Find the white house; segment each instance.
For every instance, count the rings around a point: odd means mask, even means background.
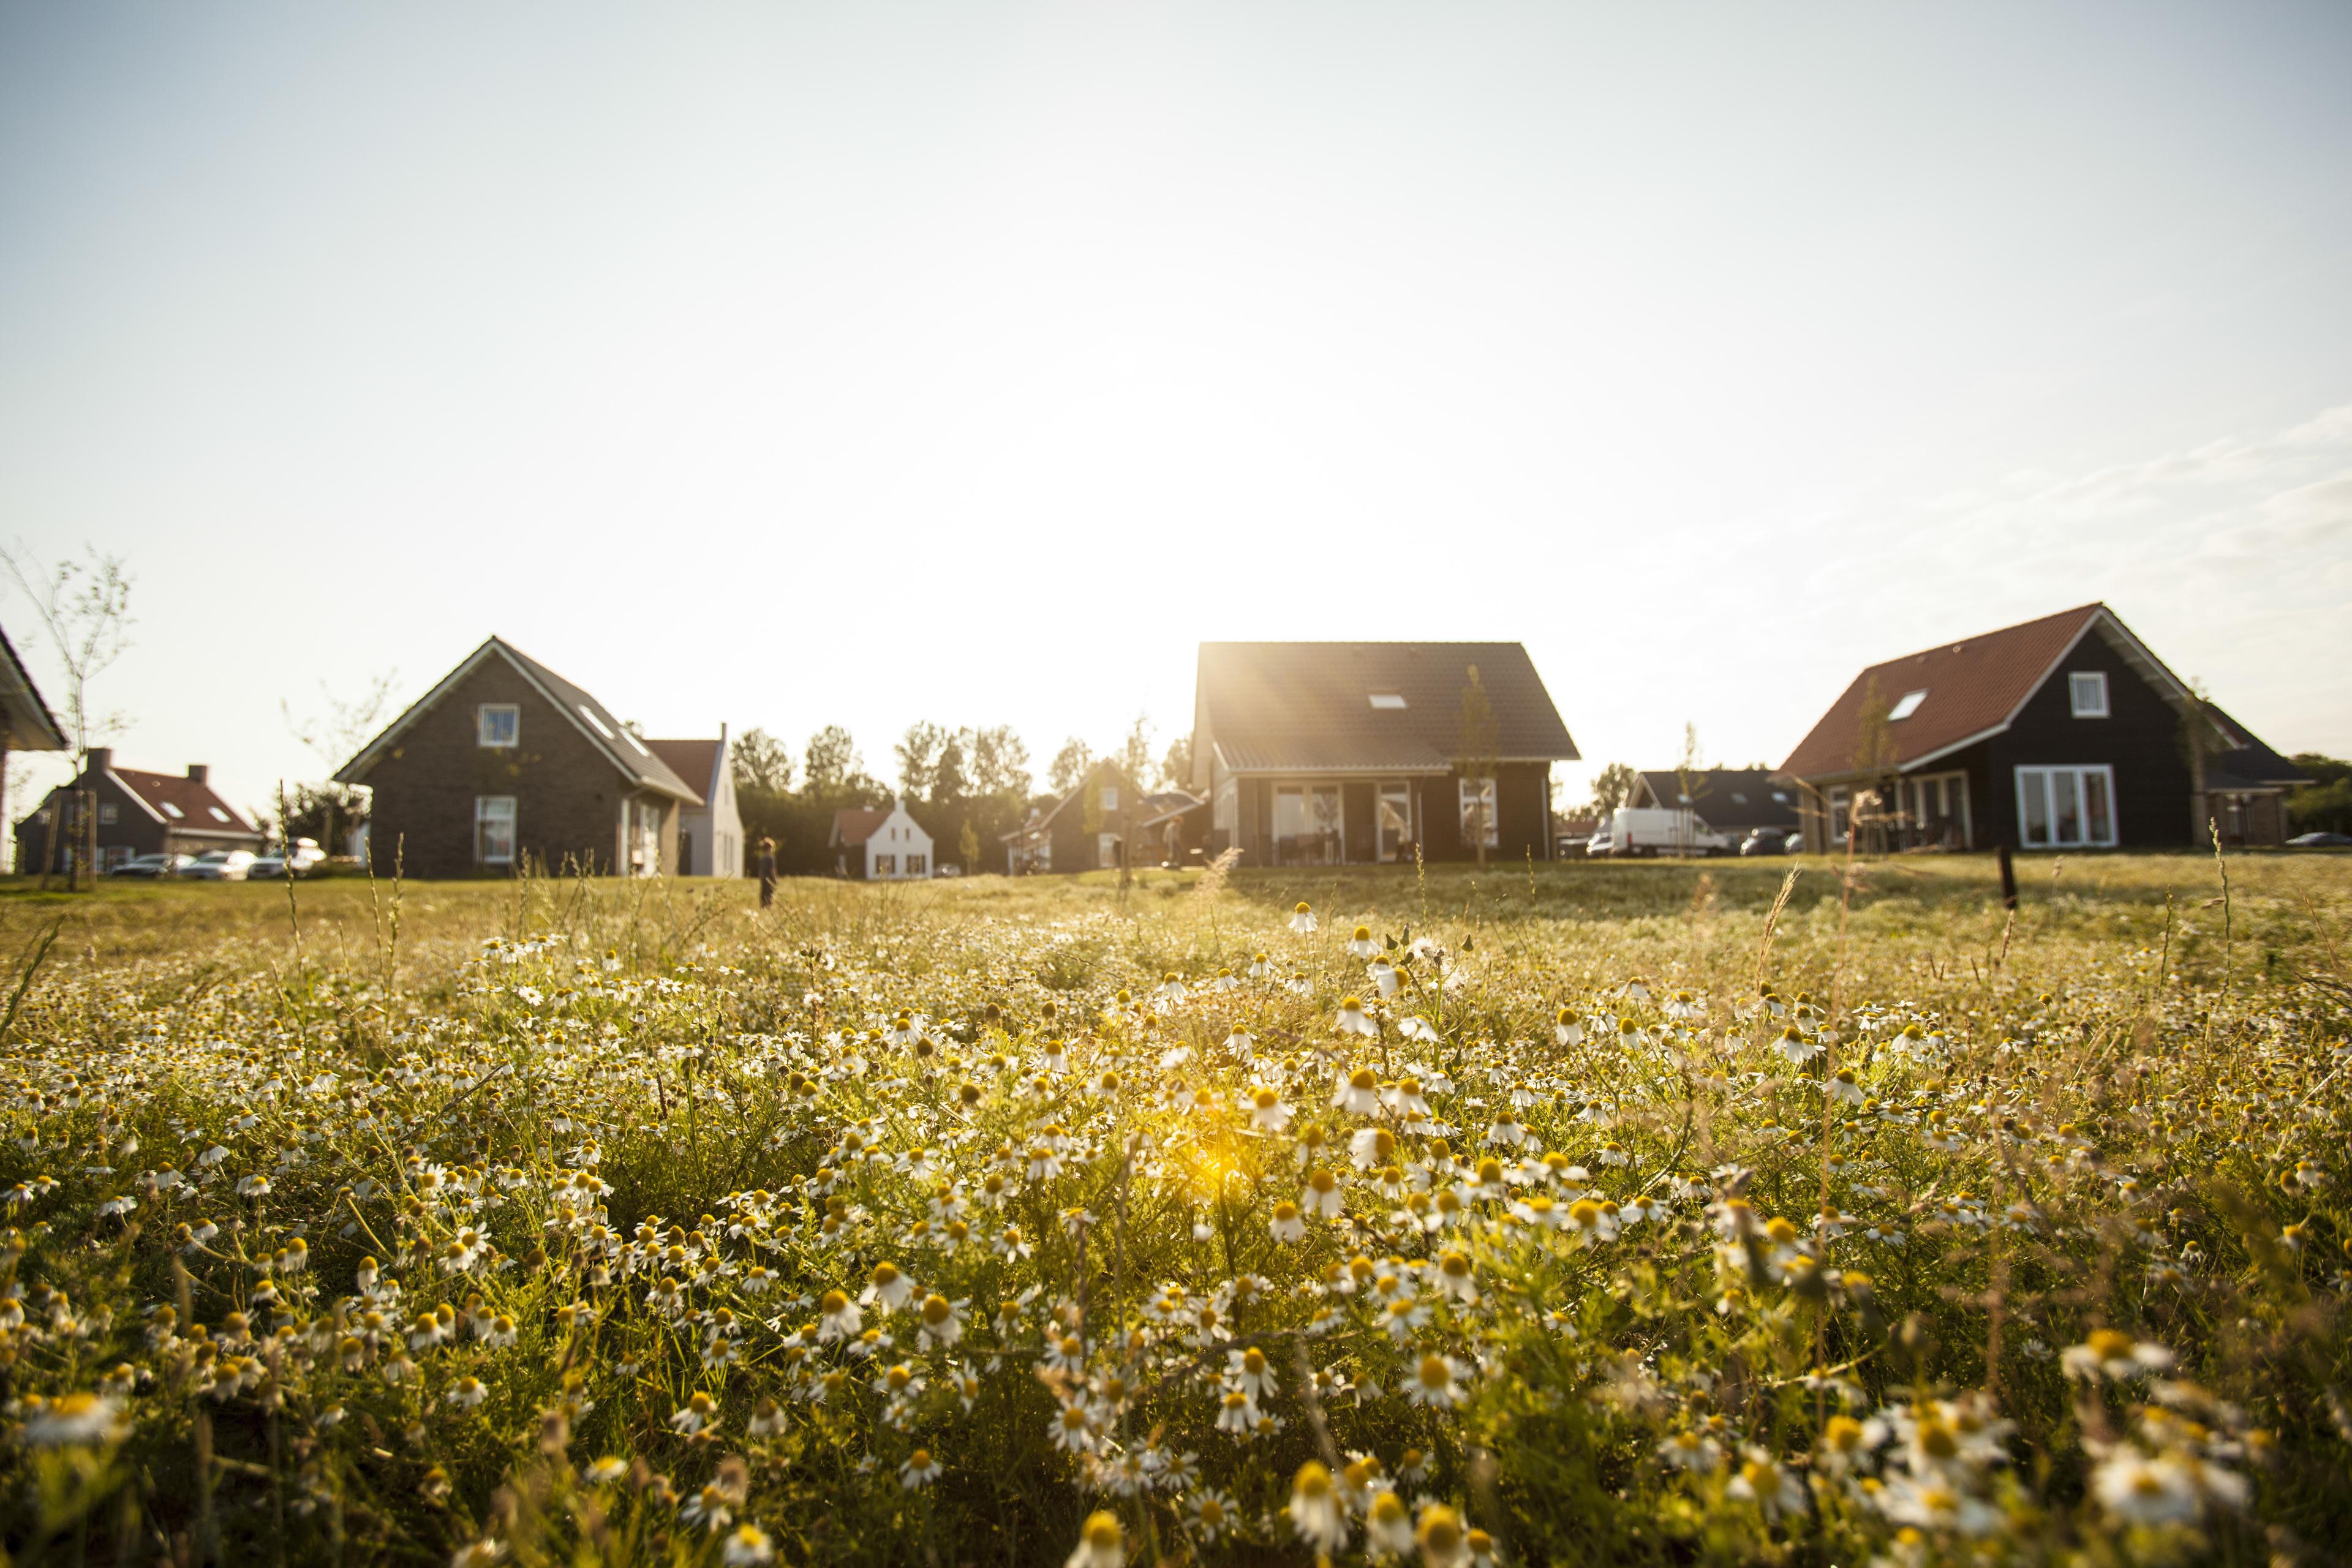
[[[933,873],[932,840],[898,802],[887,808],[845,809],[836,811],[830,842],[836,854],[836,874],[866,880],[927,879]]]
[[[731,775],[731,752],[727,725],[722,723],[717,739],[646,740],[648,746],[677,775],[700,792],[704,804],[698,807],[679,806],[677,864],[678,875],[730,878],[744,875],[746,864],[743,837]]]

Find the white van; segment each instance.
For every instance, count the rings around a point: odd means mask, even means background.
[[[1734,852],[1737,845],[1730,836],[1715,832],[1689,808],[1620,808],[1614,811],[1587,848],[1589,854],[1622,857],[1636,855],[1709,856]]]

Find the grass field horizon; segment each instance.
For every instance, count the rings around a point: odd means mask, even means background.
[[[0,882],[12,1138],[1,1146],[0,1372],[8,1383],[0,1540],[17,1562],[681,1563],[1698,1563],[2329,1561],[2352,1549],[2347,1325],[2352,858],[2174,855],[2021,860],[2013,914],[1988,856],[1192,872],[872,885],[788,879],[764,913],[750,883],[686,880],[110,885],[77,896]]]

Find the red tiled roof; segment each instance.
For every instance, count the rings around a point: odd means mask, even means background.
[[[678,779],[700,794],[708,790],[711,784],[721,743],[718,739],[647,739],[643,742]]]
[[[835,843],[846,846],[862,845],[890,817],[893,808],[837,808],[834,821],[833,836]]]
[[[1869,667],[1862,671],[1792,752],[1780,772],[1800,778],[1831,777],[1854,771],[1866,701],[1872,692],[1890,710],[1915,690],[1926,692],[1914,713],[1889,725],[1897,769],[2002,726],[2105,606],[2095,603]]]
[[[115,766],[108,770],[123,787],[157,813],[174,831],[260,837],[257,828],[212,790],[207,784],[178,774],[160,773]]]

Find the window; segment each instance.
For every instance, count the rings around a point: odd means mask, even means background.
[[[221,806],[214,805],[207,808],[209,815],[218,822],[224,825],[229,824],[232,820],[229,815]]]
[[[1324,865],[1342,862],[1341,801],[1338,784],[1280,784],[1276,787],[1273,816],[1275,863],[1282,865]]]
[[[575,705],[580,715],[596,734],[608,742],[617,739],[614,731],[593,710],[585,703]]]
[[[1900,698],[1889,711],[1888,718],[1891,722],[1910,718],[1919,708],[1927,694],[1927,689],[1909,691]]]
[[[1119,862],[1119,840],[1118,833],[1103,832],[1098,835],[1097,848],[1097,866],[1106,868],[1116,867]]]
[[[1483,843],[1487,848],[1500,846],[1496,805],[1496,783],[1493,777],[1480,778],[1463,778],[1458,781],[1463,843],[1474,846]]]
[[[1830,841],[1833,844],[1844,844],[1848,838],[1851,793],[1847,785],[1834,785],[1827,792],[1830,816]]]
[[[1116,786],[1103,786],[1099,792],[1099,809],[1105,813],[1115,812],[1119,809],[1119,792]]]
[[[1381,862],[1394,862],[1407,857],[1413,839],[1411,784],[1403,782],[1391,782],[1379,784],[1376,809],[1377,855]]]
[[[174,820],[179,820],[184,816],[182,810],[176,804],[165,802],[161,804],[161,809],[166,816]]]
[[[100,803],[98,811],[98,820],[102,826],[115,825],[119,819],[119,805],[113,803]]]
[[[517,803],[514,796],[484,796],[477,798],[476,823],[476,848],[478,863],[488,866],[511,866],[515,859]]]
[[[2109,716],[2106,674],[2097,671],[2077,671],[2069,674],[2069,688],[2072,715],[2076,718],[2105,718]]]
[[[1786,804],[1790,798],[1786,791],[1777,790],[1770,791],[1772,799],[1778,803]]]
[[[905,874],[909,877],[923,877],[927,875],[927,858],[926,855],[910,853],[905,858]]]
[[[2021,767],[2016,770],[2021,843],[2027,848],[2113,847],[2117,841],[2111,767],[2103,764],[2089,766]]]
[[[520,708],[515,704],[482,704],[478,707],[478,745],[486,748],[511,748],[519,744]]]
[[[1228,778],[1217,787],[1213,810],[1213,827],[1227,835],[1229,842],[1237,826],[1238,816],[1237,782]]]
[[[1744,805],[1748,803],[1748,796],[1742,792],[1733,792],[1729,797],[1734,804]]]
[[[872,856],[871,876],[877,878],[894,877],[897,873],[897,858],[895,855],[877,853]]]
[[[1409,706],[1406,700],[1401,694],[1374,692],[1368,695],[1371,709],[1385,710],[1403,710]]]

